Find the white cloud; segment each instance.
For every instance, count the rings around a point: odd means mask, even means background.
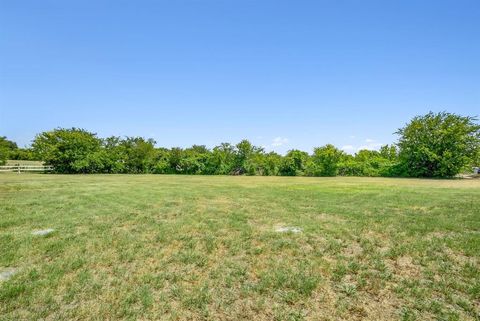
[[[358,150],[366,149],[367,150],[377,150],[384,144],[380,143],[370,142],[370,143],[358,147]]]
[[[343,145],[341,149],[347,152],[351,152],[356,150],[356,148],[352,145]]]
[[[357,152],[361,150],[378,150],[383,144],[376,141],[377,140],[371,139],[365,139],[365,144],[360,146],[355,145],[344,145],[341,149],[346,152],[352,154]]]
[[[277,137],[275,138],[274,138],[271,144],[272,147],[278,147],[286,144],[290,141],[287,138]]]

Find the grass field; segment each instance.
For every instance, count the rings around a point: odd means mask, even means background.
[[[480,180],[426,180],[366,178],[313,178],[116,175],[69,176],[65,175],[0,174],[0,269],[15,268],[16,274],[0,283],[0,320],[114,320],[468,320],[480,320]],[[33,236],[31,231],[49,228],[56,230],[48,236]],[[280,227],[298,227],[302,232],[276,232]]]

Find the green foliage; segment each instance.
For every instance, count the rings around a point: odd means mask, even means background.
[[[235,147],[228,143],[223,143],[220,145],[215,147],[209,160],[207,174],[214,174],[225,175],[230,174],[233,170],[235,159]]]
[[[396,161],[398,158],[398,150],[396,146],[394,145],[384,145],[383,147],[382,145],[379,151],[379,155],[383,158],[392,161]]]
[[[31,161],[35,160],[39,160],[39,157],[34,152],[31,148],[18,148],[16,149],[11,151],[9,157],[8,155],[8,159],[15,160],[31,160]]]
[[[119,147],[120,146],[122,158],[125,165],[125,172],[130,173],[148,173],[152,167],[155,154],[154,146],[156,142],[152,139],[147,140],[141,137],[128,137],[125,139],[120,141]]]
[[[124,145],[122,145],[122,140],[120,137],[112,136],[102,140],[103,152],[97,156],[102,157],[104,164],[104,172],[109,173],[122,173],[126,172],[126,167],[124,159],[125,158],[124,149]]]
[[[256,169],[259,161],[258,156],[264,152],[263,148],[255,146],[247,140],[243,140],[236,145],[234,166],[233,170],[233,174],[236,175],[246,174],[249,175],[255,175]]]
[[[362,172],[363,176],[380,176],[383,169],[384,171],[384,167],[389,165],[390,163],[389,159],[382,157],[381,153],[377,151],[365,150],[361,150],[356,154],[355,158],[357,162],[363,165]]]
[[[444,112],[440,113],[434,113],[430,112],[429,114],[415,117],[412,121],[403,128],[399,129],[397,133],[401,136],[398,144],[400,148],[400,160],[409,176],[420,177],[452,177],[459,173],[464,167],[470,163],[477,154],[480,147],[480,126],[475,123],[476,119],[472,117],[466,117],[454,114]]]
[[[306,168],[309,161],[309,155],[305,152],[298,150],[290,150],[284,158],[282,159],[279,170],[280,175],[285,176],[300,176],[304,174]]]
[[[353,156],[351,155],[345,155],[338,166],[338,174],[344,176],[368,176],[372,177],[381,176],[385,176],[389,177],[396,176],[402,176],[399,167],[397,152],[396,146],[385,145],[380,148],[380,151],[365,150],[361,150]]]
[[[338,166],[340,162],[344,157],[344,153],[331,144],[329,144],[322,147],[315,148],[312,158],[312,165],[309,173],[313,176],[336,176],[338,173]]]
[[[263,162],[262,175],[273,176],[279,175],[279,171],[281,162],[282,160],[282,156],[274,152],[271,152],[263,156]]]
[[[364,165],[356,160],[355,157],[351,155],[346,155],[348,156],[345,156],[341,163],[338,164],[338,175],[343,176],[363,176],[364,174]]]
[[[468,167],[467,166],[467,171],[470,171],[472,167],[480,167],[480,147],[477,151],[476,155],[473,156],[471,161]]]
[[[17,150],[18,148],[16,143],[7,139],[5,136],[0,136],[0,165],[4,164],[6,160],[11,158],[11,154]]]
[[[98,153],[100,152],[101,142],[94,134],[82,129],[73,128],[69,129],[63,129],[59,128],[52,131],[44,132],[36,136],[32,145],[35,152],[48,164],[53,166],[56,172],[63,173],[93,173],[102,171],[102,165],[98,158]]]
[[[179,155],[180,157],[177,169],[178,173],[189,174],[200,174],[205,173],[208,161],[210,155],[210,151],[203,145],[193,145],[193,146],[184,150],[179,149]]]
[[[431,114],[415,117],[408,125],[398,131],[401,136],[398,145],[384,145],[378,151],[360,150],[354,155],[347,154],[330,144],[315,148],[312,155],[300,150],[290,150],[284,157],[272,151],[268,153],[261,147],[256,146],[246,139],[237,144],[223,143],[210,150],[205,145],[194,145],[188,148],[156,148],[154,140],[141,137],[109,137],[101,140],[93,133],[78,128],[64,129],[60,128],[37,135],[31,148],[19,149],[17,145],[4,137],[0,137],[0,163],[6,159],[41,160],[53,166],[57,173],[134,173],[228,175],[340,176],[380,176],[451,177],[463,170],[471,171],[471,167],[480,165],[480,126],[475,123],[475,118],[446,113]]]
[[[153,163],[154,163],[152,170],[152,173],[159,174],[166,174],[170,173],[170,164],[169,162],[170,152],[168,149],[164,148],[158,148],[156,151]]]

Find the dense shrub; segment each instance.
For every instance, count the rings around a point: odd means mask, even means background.
[[[312,156],[312,160],[310,163],[310,168],[309,172],[310,176],[335,176],[338,174],[338,170],[339,164],[344,157],[345,156],[343,152],[332,145],[330,144],[321,147],[315,148]]]
[[[480,142],[480,126],[475,123],[476,119],[471,117],[465,117],[449,113],[443,112],[441,113],[432,113],[422,116],[417,116],[408,124],[404,127],[398,130],[398,134],[401,136],[398,144],[400,149],[400,161],[404,164],[407,175],[417,177],[452,177],[459,173],[478,153]]]
[[[290,150],[287,154],[280,162],[279,170],[279,174],[283,176],[301,176],[305,174],[305,171],[308,166],[309,161],[309,157],[308,153],[298,150]]]
[[[355,160],[354,157],[346,157],[343,161],[338,164],[338,175],[343,176],[364,176],[363,164],[360,163]]]
[[[430,113],[424,116],[415,117],[408,125],[398,131],[400,138],[398,145],[384,145],[378,151],[360,150],[354,155],[347,154],[330,144],[315,148],[312,155],[300,150],[290,150],[284,157],[274,152],[266,153],[264,149],[244,139],[236,145],[222,143],[211,150],[202,145],[194,145],[189,148],[156,148],[154,140],[140,137],[110,137],[101,140],[93,133],[78,128],[64,129],[60,128],[42,133],[36,136],[30,149],[19,149],[16,144],[0,136],[0,163],[6,159],[40,159],[53,166],[57,173],[141,173],[174,174],[243,175],[323,176],[404,176],[427,177],[451,177],[473,166],[477,166],[480,161],[480,126],[476,124],[474,118],[445,113]]]
[[[63,173],[90,173],[101,172],[103,168],[102,162],[97,159],[101,149],[101,140],[97,138],[95,134],[86,131],[86,130],[74,128],[68,129],[63,129],[59,128],[52,131],[44,132],[36,136],[32,145],[35,152],[48,164],[53,166],[56,172]]]
[[[0,137],[0,165],[3,165],[7,159],[9,159],[11,154],[18,148],[16,143],[7,139],[7,138],[3,136],[4,137]]]

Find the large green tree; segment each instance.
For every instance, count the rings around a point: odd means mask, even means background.
[[[214,147],[210,158],[209,159],[207,167],[207,174],[215,174],[226,175],[231,174],[235,165],[235,160],[236,156],[235,151],[235,146],[229,143],[222,143],[218,146]]]
[[[235,152],[235,160],[232,174],[238,175],[245,174],[253,175],[255,172],[256,164],[255,160],[259,154],[265,153],[264,152],[263,148],[255,146],[250,142],[245,139],[239,143],[234,147],[236,147]]]
[[[152,139],[146,139],[142,137],[128,137],[120,142],[121,152],[123,159],[125,167],[125,172],[130,173],[150,173],[153,169],[153,164],[155,157],[155,141]]]
[[[309,156],[306,152],[298,150],[290,150],[283,158],[280,164],[279,169],[279,174],[283,176],[299,176],[304,175],[305,171],[308,166],[309,160]]]
[[[122,173],[126,172],[126,160],[125,149],[123,145],[122,146],[123,139],[117,136],[112,136],[106,138],[102,140],[102,149],[99,155],[103,161],[103,171],[107,173]]]
[[[43,132],[37,135],[34,140],[32,146],[34,151],[48,164],[53,166],[55,171],[61,173],[94,173],[103,171],[103,162],[98,158],[101,146],[101,140],[97,138],[95,134],[82,129],[75,128],[67,129],[59,128],[52,131]]]
[[[3,165],[7,159],[11,156],[14,151],[18,149],[18,147],[16,143],[7,139],[5,136],[0,136],[0,165]]]
[[[480,147],[480,127],[476,122],[476,118],[444,112],[438,113],[431,112],[423,116],[418,116],[414,118],[404,127],[398,130],[400,137],[398,145],[400,150],[399,157],[403,167],[407,175],[415,177],[452,177],[458,174],[467,165],[468,165],[477,154]]]
[[[320,147],[315,148],[313,153],[310,174],[314,176],[336,176],[338,172],[338,166],[344,155],[344,153],[331,144],[327,144],[327,145]]]
[[[180,162],[180,168],[182,169],[182,173],[187,174],[206,174],[207,169],[208,165],[208,161],[211,153],[204,145],[194,145],[191,147],[183,150],[182,156]]]

